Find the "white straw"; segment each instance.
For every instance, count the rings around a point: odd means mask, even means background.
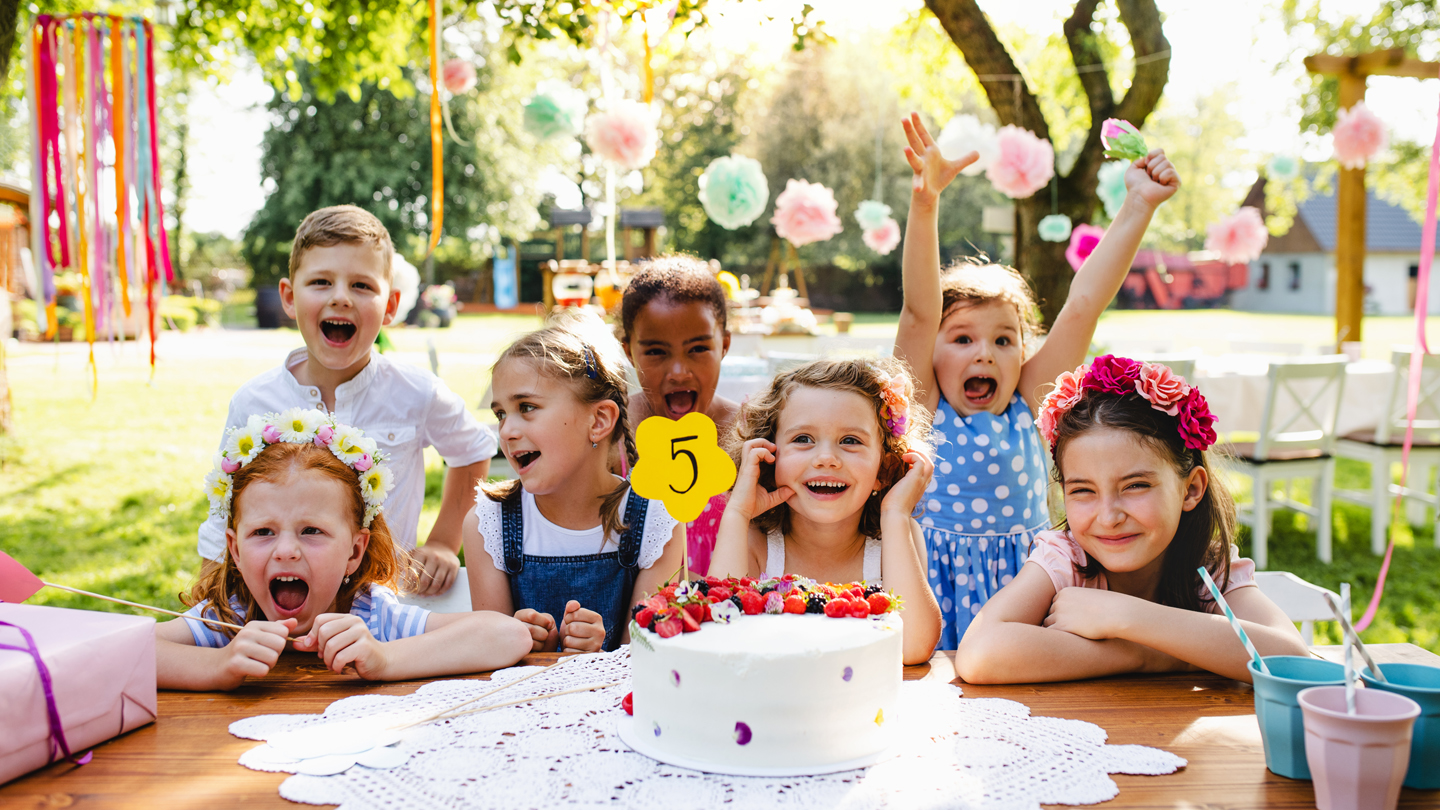
[[[1355,692],[1355,683],[1356,673],[1353,663],[1353,645],[1349,644],[1347,639],[1344,649],[1344,659],[1345,693],[1347,714],[1356,715]],[[1341,590],[1342,616],[1348,615],[1350,611],[1350,583],[1342,583]]]
[[[1368,650],[1355,631],[1348,615],[1330,593],[1323,594],[1325,600],[1332,610],[1341,626],[1346,644],[1353,644],[1360,653],[1367,666],[1379,681],[1388,682],[1385,676],[1371,656]]]

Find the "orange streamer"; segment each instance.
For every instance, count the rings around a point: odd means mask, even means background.
[[[441,239],[444,213],[443,139],[440,88],[439,38],[440,28],[440,0],[430,0],[430,38],[429,47],[430,73],[432,88],[430,111],[432,154],[432,184],[431,207],[432,230],[429,249],[432,254]]]
[[[114,171],[116,186],[116,205],[115,210],[118,239],[117,266],[124,312],[127,317],[131,314],[126,255],[126,205],[127,201],[125,172],[126,144],[126,130],[129,118],[126,112],[126,79],[123,67],[123,57],[126,41],[122,32],[123,27],[119,20],[112,20],[111,37],[111,67],[113,101],[112,132],[115,149]]]

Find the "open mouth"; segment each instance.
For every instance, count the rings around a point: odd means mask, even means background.
[[[967,379],[964,384],[964,391],[967,402],[972,406],[981,407],[987,406],[993,402],[999,384],[994,378],[983,376],[978,376]]]
[[[673,391],[664,395],[664,399],[666,404],[667,416],[672,419],[678,419],[694,410],[698,402],[698,396],[696,392],[691,390],[683,390],[681,391]]]
[[[540,451],[524,451],[513,454],[512,459],[515,466],[515,470],[517,474],[522,474],[532,467],[541,455]]]
[[[840,497],[849,489],[850,485],[839,481],[823,480],[815,480],[804,483],[805,488],[813,495],[821,499],[827,500]]]
[[[335,319],[325,319],[320,322],[322,334],[328,342],[338,345],[342,345],[349,342],[355,335],[357,328],[354,324],[347,321]]]
[[[280,618],[289,618],[300,613],[308,600],[309,586],[304,580],[297,576],[277,576],[270,581],[270,591],[273,603],[282,614]]]

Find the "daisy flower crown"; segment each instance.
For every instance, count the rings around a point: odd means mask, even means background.
[[[224,447],[215,457],[215,466],[205,479],[205,490],[210,502],[210,512],[228,521],[233,497],[233,474],[257,457],[268,446],[279,443],[311,444],[327,449],[358,474],[360,491],[365,504],[362,528],[368,528],[380,511],[394,480],[386,454],[380,451],[375,441],[365,436],[360,429],[339,423],[330,415],[315,409],[292,408],[284,412],[250,416],[243,427],[229,427]]]
[[[1056,428],[1062,417],[1069,412],[1087,391],[1099,391],[1119,396],[1136,395],[1148,402],[1154,409],[1178,418],[1178,430],[1187,448],[1204,451],[1213,445],[1217,438],[1213,426],[1215,419],[1200,391],[1162,364],[1145,362],[1105,354],[1071,372],[1060,373],[1053,390],[1043,400],[1037,420],[1037,427],[1053,454]]]

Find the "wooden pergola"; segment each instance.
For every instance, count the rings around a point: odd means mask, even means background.
[[[1341,167],[1337,193],[1336,296],[1336,344],[1362,340],[1364,284],[1364,264],[1366,249],[1366,209],[1365,168],[1348,169]],[[1428,62],[1407,57],[1402,48],[1368,52],[1354,56],[1319,54],[1307,57],[1304,62],[1309,72],[1339,77],[1339,106],[1346,110],[1365,99],[1367,77],[1374,75],[1420,78],[1440,78],[1440,62]]]

